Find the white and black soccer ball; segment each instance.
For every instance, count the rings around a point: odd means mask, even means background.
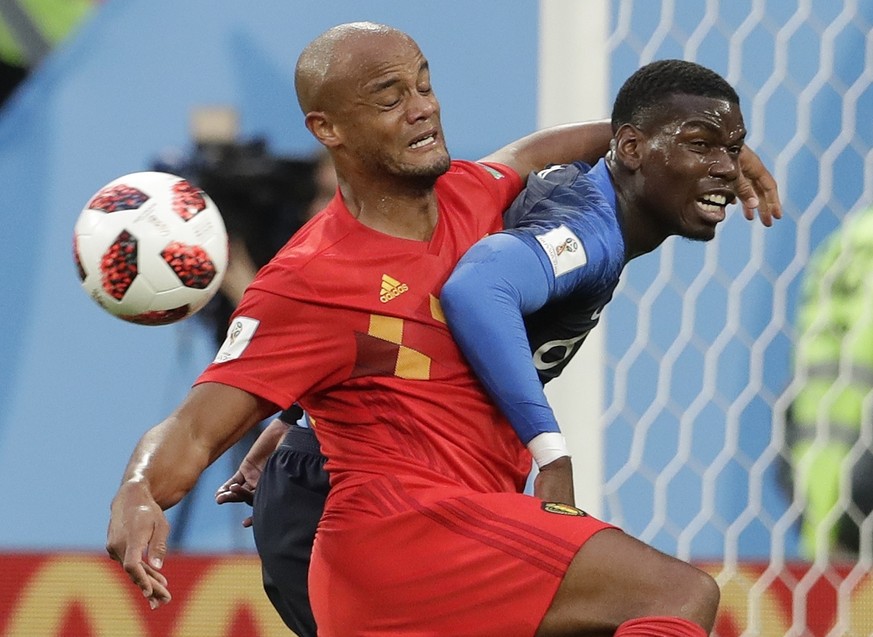
[[[136,172],[115,179],[94,194],[80,213],[74,229],[74,258],[83,288],[106,311],[123,320],[144,325],[164,325],[185,319],[201,309],[218,291],[226,271],[228,260],[228,239],[221,213],[208,195],[185,179],[175,175],[159,172]]]

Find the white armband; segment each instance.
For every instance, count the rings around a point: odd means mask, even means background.
[[[536,435],[526,446],[532,455],[538,467],[542,467],[561,457],[570,456],[563,434],[559,432],[547,432]]]

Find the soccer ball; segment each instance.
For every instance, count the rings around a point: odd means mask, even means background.
[[[228,240],[223,220],[214,202],[202,191],[181,177],[161,172],[135,172],[111,181],[92,196],[80,214],[74,228],[74,260],[84,289],[94,301],[111,314],[126,321],[144,325],[165,325],[187,318],[202,308],[218,291],[227,267],[228,257]]]

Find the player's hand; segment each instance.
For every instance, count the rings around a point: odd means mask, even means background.
[[[289,425],[279,418],[274,418],[268,426],[261,433],[246,455],[235,474],[219,487],[214,496],[217,504],[222,504],[230,502],[243,502],[253,504],[254,494],[258,483],[268,459],[287,432]],[[248,516],[243,521],[243,527],[252,527],[252,517]]]
[[[255,500],[255,492],[266,462],[266,458],[259,455],[254,455],[250,452],[243,460],[236,472],[221,485],[215,493],[215,503],[222,504],[229,502],[244,502],[251,506]],[[243,521],[243,526],[249,528],[252,524],[252,516],[248,515]]]
[[[253,505],[254,492],[256,485],[249,483],[241,470],[238,470],[235,474],[219,487],[215,493],[214,497],[217,504],[242,502]]]
[[[564,456],[540,468],[539,472],[534,479],[534,496],[548,502],[555,502],[575,506],[575,500],[572,470],[572,463],[570,457]]]
[[[259,471],[253,486],[247,479],[241,468],[222,484],[215,493],[215,502],[218,504],[224,504],[228,502],[244,502],[249,505],[253,504],[255,499],[255,488],[257,485],[257,478],[261,478]],[[250,515],[243,519],[243,526],[249,528],[252,524],[252,517]]]
[[[169,525],[163,513],[142,482],[124,482],[112,502],[106,548],[110,556],[121,564],[131,580],[139,587],[152,609],[171,601],[166,578],[160,571],[167,551],[167,540],[169,533]]]
[[[756,153],[747,146],[743,146],[739,156],[740,174],[737,185],[737,195],[740,200],[745,218],[753,221],[756,209],[762,224],[768,227],[772,226],[773,219],[780,219],[782,215],[782,208],[776,181]]]

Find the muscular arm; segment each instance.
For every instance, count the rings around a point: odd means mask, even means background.
[[[139,586],[153,608],[170,600],[165,578],[159,572],[164,558],[169,527],[162,511],[177,503],[195,484],[202,471],[243,435],[248,429],[277,409],[273,405],[241,390],[215,383],[204,383],[193,388],[179,408],[165,420],[147,432],[139,441],[130,459],[119,488],[113,500],[107,539],[107,550],[114,560],[120,561],[133,582]]]
[[[568,124],[547,128],[526,136],[500,149],[480,160],[504,164],[513,169],[524,179],[533,171],[538,171],[550,164],[562,164],[579,160],[592,165],[605,155],[609,148],[612,137],[611,123],[607,120]]]
[[[140,482],[147,486],[156,503],[163,509],[173,506],[192,488],[202,472],[226,450],[241,438],[244,433],[276,409],[273,405],[241,390],[216,383],[204,383],[193,388],[179,408],[165,420],[147,432],[139,441],[123,474],[122,482]]]
[[[580,161],[593,165],[609,151],[612,134],[611,123],[607,120],[594,121],[568,124],[543,129],[511,143],[480,160],[504,164],[514,169],[525,181],[532,171],[538,171],[550,164],[561,164]],[[764,226],[771,226],[774,220],[782,217],[781,202],[776,181],[755,152],[744,146],[740,156],[741,175],[737,185],[737,194],[742,204],[745,218],[753,220],[756,209],[761,222]]]

